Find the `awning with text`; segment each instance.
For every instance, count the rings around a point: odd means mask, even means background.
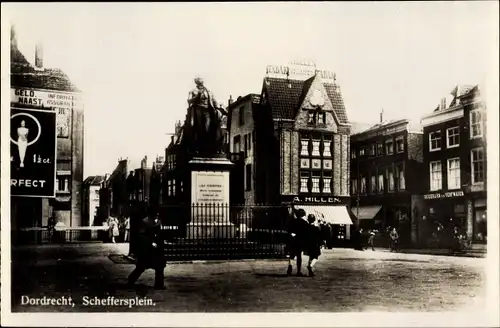
[[[334,224],[342,224],[349,225],[353,223],[350,217],[346,206],[330,206],[308,205],[297,205],[296,208],[299,209],[301,208],[305,210],[306,214],[314,214],[317,219],[321,219],[329,223]]]

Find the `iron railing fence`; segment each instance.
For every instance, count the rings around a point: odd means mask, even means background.
[[[184,206],[170,205],[162,207],[161,212],[162,224],[166,242],[165,253],[167,258],[174,259],[180,258],[201,259],[263,258],[282,258],[286,256],[285,247],[287,240],[287,222],[288,218],[286,206],[257,205],[233,206],[217,203],[192,204],[188,207]]]
[[[81,227],[70,227],[66,228],[50,229],[47,227],[41,227],[21,228],[11,232],[12,244],[17,245],[35,244],[64,243],[93,242],[106,242],[110,241],[108,227],[106,226],[83,226]],[[125,230],[122,230],[119,237],[115,239],[118,242],[122,241],[123,237],[125,234]]]

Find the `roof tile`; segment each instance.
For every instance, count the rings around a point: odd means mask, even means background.
[[[264,80],[264,88],[267,92],[268,100],[272,110],[272,114],[274,118],[289,119],[294,119],[298,110],[314,79],[314,76],[306,80],[300,80],[271,77],[266,77]],[[347,123],[347,116],[343,100],[337,85],[330,83],[323,83],[340,123]]]

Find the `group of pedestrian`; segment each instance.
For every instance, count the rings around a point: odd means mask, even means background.
[[[367,248],[371,248],[373,252],[375,250],[374,246],[375,236],[378,231],[374,229],[366,229],[360,228],[355,232],[353,237],[354,249],[363,251],[369,249]]]
[[[321,247],[323,244],[321,229],[317,223],[315,215],[311,213],[308,216],[304,209],[298,209],[290,208],[291,216],[289,227],[289,235],[288,250],[289,262],[288,264],[287,275],[292,275],[293,269],[292,262],[295,258],[296,262],[297,276],[305,276],[302,272],[302,254],[310,256],[307,267],[309,276],[316,276],[313,269],[321,254]]]
[[[116,243],[118,239],[124,242],[129,242],[130,228],[130,217],[125,217],[120,220],[114,217],[109,217],[104,223],[103,221],[103,226],[106,227],[108,241],[112,243]]]

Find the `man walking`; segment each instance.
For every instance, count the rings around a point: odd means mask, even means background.
[[[150,214],[142,220],[138,238],[138,242],[137,261],[135,270],[129,275],[128,280],[129,286],[133,286],[137,280],[145,270],[151,268],[155,270],[155,281],[154,285],[155,289],[165,289],[164,282],[164,270],[166,263],[164,252],[164,240],[161,231],[161,224],[159,220],[159,215],[156,210],[150,209]]]
[[[304,249],[305,245],[306,234],[309,228],[309,224],[306,217],[306,213],[303,209],[299,209],[295,212],[296,211],[291,207],[291,218],[289,224],[289,244],[288,242],[289,263],[287,271],[287,275],[291,275],[293,270],[292,265],[292,260],[296,258],[297,276],[303,276],[301,271],[302,263],[302,253]]]

